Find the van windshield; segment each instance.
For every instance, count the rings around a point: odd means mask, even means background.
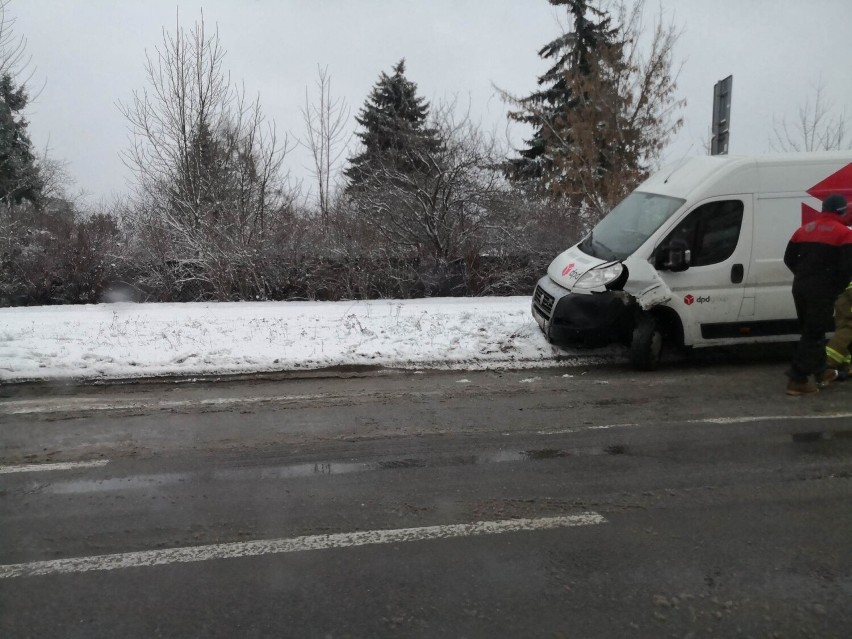
[[[633,192],[596,225],[592,231],[578,246],[582,251],[597,258],[608,260],[624,260],[642,245],[686,200],[652,193]]]

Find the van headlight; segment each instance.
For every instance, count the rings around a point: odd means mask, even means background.
[[[610,264],[591,269],[578,279],[574,285],[575,288],[590,290],[603,288],[619,279],[622,275],[624,271],[624,266],[619,262]]]

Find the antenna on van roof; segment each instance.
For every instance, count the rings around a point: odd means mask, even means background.
[[[674,174],[676,171],[680,169],[683,164],[683,161],[682,161],[676,165],[671,172],[665,179],[662,183],[667,184],[669,180]]]

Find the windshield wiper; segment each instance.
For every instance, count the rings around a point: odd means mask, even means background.
[[[594,238],[593,231],[591,231],[588,238],[589,246],[593,249],[592,252],[593,256],[602,258],[603,259],[614,259],[616,255],[614,251],[598,240]],[[605,253],[602,255],[597,255],[594,251],[595,245]]]

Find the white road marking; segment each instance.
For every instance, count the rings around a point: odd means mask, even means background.
[[[852,418],[852,412],[847,413],[835,413],[819,415],[793,415],[716,417],[687,420],[682,423],[694,423],[733,424],[777,420],[800,420],[833,419]],[[628,423],[597,425],[589,425],[544,431],[536,431],[536,435],[552,435],[567,434],[590,430],[603,430],[634,427],[651,426],[673,422],[649,422],[645,423]]]
[[[50,471],[69,470],[84,468],[102,467],[109,463],[109,460],[92,460],[94,461],[77,462],[55,463],[30,464],[20,465],[0,466],[0,474],[13,473]]]
[[[593,425],[586,428],[588,430],[604,430],[618,428],[635,427],[641,425],[637,423],[618,423],[620,424],[598,425]]]
[[[846,413],[837,413],[818,415],[778,415],[726,417],[708,418],[688,420],[688,423],[704,423],[725,424],[744,423],[762,421],[795,420],[829,419],[852,418],[852,412]]]
[[[475,522],[470,524],[441,525],[401,529],[379,530],[218,544],[183,548],[176,548],[44,561],[0,566],[0,579],[31,576],[113,570],[127,568],[197,562],[218,559],[252,557],[273,554],[396,543],[498,534],[512,532],[542,530],[607,523],[604,517],[594,511],[579,514],[546,518]]]
[[[569,428],[547,431],[537,431],[536,435],[552,435],[574,433],[589,430],[604,430],[620,428],[636,427],[641,426],[639,423],[621,423],[617,424],[593,425],[585,425],[581,427]]]

